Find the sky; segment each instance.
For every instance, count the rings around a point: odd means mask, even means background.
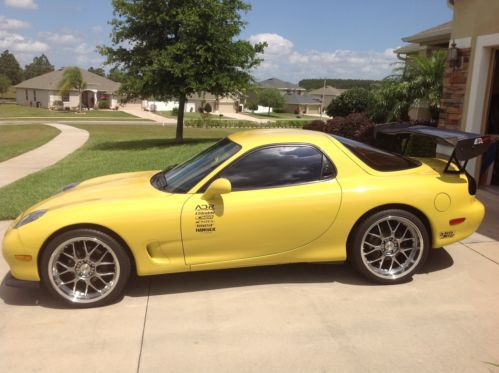
[[[389,74],[396,59],[393,50],[403,45],[401,38],[450,20],[453,14],[446,0],[246,0],[253,8],[243,16],[247,24],[240,37],[251,42],[267,41],[268,47],[263,55],[264,61],[253,73],[257,80],[275,77],[295,83],[302,79],[317,78],[381,79]],[[108,23],[113,17],[111,0],[0,0],[0,52],[8,48],[23,66],[31,61],[33,57],[45,53],[56,68],[64,66],[100,67],[104,60],[96,51],[96,45],[109,45],[111,28]]]

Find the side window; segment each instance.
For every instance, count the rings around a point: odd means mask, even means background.
[[[285,145],[281,146],[274,146],[256,150],[229,166],[218,174],[217,177],[226,178],[231,181],[233,190],[235,191],[274,187],[317,181],[334,177],[334,168],[330,161],[319,150],[314,147],[306,145]]]

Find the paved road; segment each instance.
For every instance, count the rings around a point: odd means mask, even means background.
[[[89,134],[87,131],[66,125],[54,123],[43,123],[54,127],[61,131],[57,136],[45,144],[35,149],[0,163],[0,187],[7,185],[30,174],[38,171],[56,163],[79,148],[88,140]]]
[[[257,371],[274,372],[493,372],[495,368],[483,362],[499,362],[499,243],[480,235],[474,235],[471,239],[433,252],[423,273],[416,275],[412,282],[395,286],[374,286],[362,280],[345,265],[294,265],[191,273],[132,279],[125,297],[120,302],[104,308],[83,310],[64,309],[42,290],[16,289],[0,286],[0,372],[40,371],[103,372],[113,371],[128,372],[253,372]],[[4,261],[0,258],[0,280],[8,270]],[[0,237],[7,223],[0,223]]]

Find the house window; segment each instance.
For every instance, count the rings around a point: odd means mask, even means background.
[[[61,98],[63,102],[69,102],[70,100],[70,96],[69,92],[67,93],[62,95]]]
[[[28,94],[28,89],[25,89],[25,97],[26,101],[29,99]]]

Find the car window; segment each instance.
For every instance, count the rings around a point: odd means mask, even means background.
[[[250,153],[229,166],[218,174],[216,178],[226,178],[231,181],[233,191],[235,191],[274,187],[311,182],[334,177],[334,167],[321,151],[312,146],[304,145],[283,145],[281,146],[274,146],[258,149]]]
[[[184,163],[171,169],[156,174],[162,179],[162,189],[172,193],[185,193],[222,163],[238,152],[242,147],[227,138],[225,138]]]
[[[381,150],[363,143],[353,140],[334,135],[332,136],[339,141],[353,153],[359,159],[372,168],[378,171],[398,171],[412,168],[420,166],[422,162],[396,154]]]

